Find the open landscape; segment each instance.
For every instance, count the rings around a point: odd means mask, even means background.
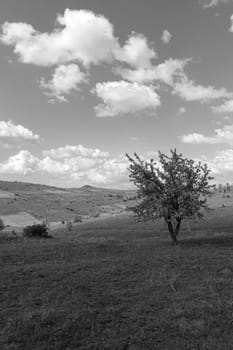
[[[43,1],[21,0],[0,0],[0,205],[0,350],[233,350],[233,89],[232,68],[233,46],[233,0],[55,0]]]
[[[4,236],[4,230],[0,235],[0,346],[1,350],[99,349],[231,349],[233,313],[233,257],[232,253],[233,243],[233,191],[226,194],[217,192],[209,199],[210,205],[216,209],[211,211],[201,220],[189,220],[183,223],[180,235],[180,244],[176,247],[172,246],[167,229],[161,220],[154,223],[137,223],[134,217],[126,212],[108,217],[103,220],[97,219],[75,225],[70,232],[64,227],[49,230],[51,239],[27,239],[21,236],[15,237]],[[32,204],[34,197],[47,196],[50,201],[52,188],[41,188],[36,185],[22,184],[6,184],[6,189],[2,184],[2,190],[20,194],[16,198],[27,198],[31,191],[31,214],[38,215]],[[122,202],[126,205],[131,201],[121,201],[116,195],[120,192],[99,190],[102,195],[92,197],[95,210],[102,205],[114,206]],[[77,194],[92,190],[96,194],[94,189],[88,188],[69,191],[76,194],[77,206],[73,208],[80,214],[85,213]],[[55,206],[56,200],[68,190],[55,189],[53,204],[55,210],[59,211],[61,205]],[[4,215],[16,215],[18,211],[8,208]],[[7,199],[1,198],[2,204]],[[115,195],[109,198],[106,194]]]
[[[110,217],[117,215],[124,214],[128,205],[133,202],[136,192],[132,191],[114,190],[97,188],[90,186],[84,186],[81,188],[74,188],[66,189],[20,182],[8,182],[0,181],[0,216],[6,226],[4,232],[10,234],[13,229],[18,234],[22,233],[22,229],[26,226],[35,223],[40,223],[45,222],[51,229],[63,226],[69,222],[75,223],[82,222]]]

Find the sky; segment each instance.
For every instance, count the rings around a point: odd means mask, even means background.
[[[233,37],[233,0],[227,0],[117,0],[42,0],[38,1],[24,0],[0,0],[0,146],[0,179],[5,180],[34,182],[63,187],[79,187],[87,184],[100,187],[119,188],[129,188],[127,153],[131,155],[135,152],[145,159],[158,158],[158,150],[167,154],[175,148],[186,157],[207,163],[217,183],[233,182],[233,81],[232,77]]]

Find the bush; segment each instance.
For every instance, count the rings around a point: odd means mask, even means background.
[[[4,229],[5,227],[5,226],[2,219],[0,219],[0,231]]]
[[[69,221],[67,222],[67,226],[66,226],[68,231],[71,232],[73,227],[72,223],[73,222]]]
[[[23,231],[23,235],[26,237],[34,237],[43,238],[47,238],[49,237],[48,232],[48,228],[44,223],[42,224],[36,224],[28,226],[25,227]]]
[[[81,223],[82,222],[82,218],[81,215],[77,215],[73,220],[73,223]]]

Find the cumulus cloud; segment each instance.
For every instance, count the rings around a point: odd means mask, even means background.
[[[41,33],[35,30],[30,24],[24,23],[13,23],[5,22],[2,27],[3,31],[1,39],[3,43],[14,47],[14,51],[23,63],[29,63],[42,66],[48,66],[78,60],[86,66],[93,64],[97,64],[111,60],[113,48],[116,46],[116,39],[113,34],[113,25],[103,16],[94,14],[93,12],[85,10],[74,10],[66,9],[63,15],[57,15],[57,27],[50,33]]]
[[[208,101],[224,98],[229,98],[233,96],[233,93],[229,92],[224,88],[217,89],[212,86],[204,86],[196,84],[195,83],[194,81],[188,79],[186,75],[184,74],[181,80],[175,84],[173,92],[175,94],[187,101],[193,101],[210,102]]]
[[[184,71],[184,67],[191,59],[169,59],[157,65],[152,61],[158,56],[152,45],[144,35],[132,32],[125,43],[121,45],[118,38],[114,34],[114,27],[107,18],[102,15],[98,15],[88,10],[74,10],[66,9],[63,14],[57,16],[55,28],[50,32],[39,32],[31,24],[20,22],[16,23],[5,22],[2,26],[1,41],[6,45],[12,46],[20,61],[24,63],[42,66],[57,66],[50,80],[41,79],[40,84],[52,102],[59,101],[67,101],[67,95],[73,91],[79,89],[81,84],[87,81],[87,74],[80,71],[79,65],[85,66],[86,71],[92,65],[98,65],[102,63],[110,63],[115,65],[113,71],[124,79],[137,85],[130,84],[126,82],[107,82],[97,84],[94,90],[99,98],[103,99],[105,103],[96,107],[97,116],[111,116],[139,111],[143,109],[154,109],[160,105],[160,100],[153,88],[144,84],[157,82],[166,84],[174,89],[175,94],[188,101],[198,101],[204,102],[221,98],[229,98],[233,96],[224,89],[217,89],[211,86],[206,86],[199,85],[188,79]],[[168,43],[172,36],[166,29],[163,34],[163,41]],[[117,106],[118,100],[121,104],[123,106]],[[216,2],[210,1],[209,6]],[[121,92],[126,92],[125,98]],[[136,101],[134,107],[131,101]],[[139,90],[143,96],[139,97]]]
[[[22,150],[16,154],[10,157],[4,162],[0,164],[0,174],[20,176],[31,175],[35,178],[43,179],[47,182],[48,176],[53,179],[53,183],[59,186],[80,186],[85,184],[89,184],[97,186],[116,187],[129,186],[127,166],[128,168],[128,162],[126,158],[122,156],[115,157],[111,157],[108,152],[102,151],[98,149],[87,148],[81,145],[66,145],[66,146],[43,151],[41,157],[37,157],[27,150]]]
[[[145,83],[149,82],[156,81],[162,82],[170,86],[174,85],[174,79],[183,75],[183,70],[185,66],[191,59],[181,59],[183,60],[169,58],[169,59],[164,61],[164,62],[157,65],[146,68],[141,68],[133,70],[128,68],[118,67],[114,69],[114,73],[120,75],[124,79],[132,82]]]
[[[200,0],[204,8],[207,8],[214,7],[222,3],[226,4],[227,2],[228,4],[229,0]]]
[[[4,120],[0,121],[0,141],[4,148],[18,147],[24,144],[33,143],[37,143],[41,141],[41,139],[39,135],[35,134],[30,130],[21,125],[20,124],[16,125],[10,120],[11,121],[2,121]]]
[[[216,152],[214,156],[211,158],[206,158],[205,156],[205,161],[211,170],[215,178],[215,181],[220,183],[227,182],[232,182],[233,172],[233,149],[231,148],[229,149],[221,150]]]
[[[181,115],[185,113],[186,113],[186,108],[184,107],[180,107],[178,111],[178,114]]]
[[[95,159],[100,158],[107,158],[109,155],[109,153],[96,149],[87,148],[82,145],[66,145],[66,146],[48,150],[44,151],[43,150],[43,155],[51,157],[55,159],[59,159],[79,156],[82,157],[90,157]]]
[[[212,136],[204,136],[203,134],[195,133],[190,134],[181,136],[181,139],[183,143],[197,144],[216,144],[227,143],[233,145],[233,125],[226,125],[222,128],[215,129],[215,134]]]
[[[149,44],[147,39],[144,35],[136,33],[132,33],[123,47],[117,46],[114,51],[114,56],[116,60],[126,63],[136,68],[141,68],[150,67],[152,59],[157,57],[157,55],[151,44]]]
[[[157,55],[144,35],[132,32],[125,44],[121,47],[118,40],[114,35],[114,31],[113,26],[105,16],[99,15],[87,10],[74,10],[66,9],[63,15],[58,15],[55,29],[49,33],[41,33],[35,29],[30,24],[24,23],[13,23],[5,22],[2,27],[2,32],[1,41],[5,44],[14,47],[14,51],[23,63],[29,63],[41,66],[48,66],[66,63],[77,60],[87,67],[91,64],[99,64],[102,62],[110,62],[114,59],[128,64],[134,67],[147,67],[150,63]]]
[[[92,91],[92,93],[96,94],[99,98],[103,100],[103,104],[100,104],[94,108],[98,117],[113,117],[119,115],[134,113],[144,111],[155,111],[160,105],[160,99],[159,95],[155,92],[153,87],[144,85],[140,85],[137,83],[131,83],[124,81],[117,81],[113,82],[98,83]]]
[[[226,101],[222,104],[218,106],[213,106],[212,108],[213,112],[218,113],[229,113],[233,112],[233,100],[228,100]]]
[[[21,150],[18,154],[11,156],[5,163],[1,163],[0,166],[0,173],[16,174],[20,174],[25,175],[34,172],[37,168],[37,164],[38,166],[39,159],[31,154],[29,151],[25,150]]]
[[[52,102],[57,101],[64,102],[68,101],[64,95],[69,94],[73,90],[79,91],[80,84],[86,82],[86,78],[85,74],[80,71],[78,65],[74,64],[70,64],[68,65],[61,65],[56,68],[52,77],[52,79],[47,82],[43,79],[41,79],[40,84],[42,88],[46,91],[45,93],[51,98],[50,101]]]
[[[163,43],[168,44],[170,41],[172,36],[170,32],[168,30],[164,30],[162,34],[161,41],[162,39]]]

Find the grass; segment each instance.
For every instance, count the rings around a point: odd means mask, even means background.
[[[117,349],[121,350],[150,349],[232,349],[233,339],[232,327],[233,323],[233,239],[231,235],[232,219],[211,214],[208,220],[194,224],[192,233],[181,232],[181,244],[177,247],[172,247],[168,235],[162,223],[152,224],[136,224],[132,218],[124,217],[77,226],[71,233],[62,230],[55,232],[53,239],[46,240],[34,239],[1,240],[0,245],[0,350],[38,350]]]

